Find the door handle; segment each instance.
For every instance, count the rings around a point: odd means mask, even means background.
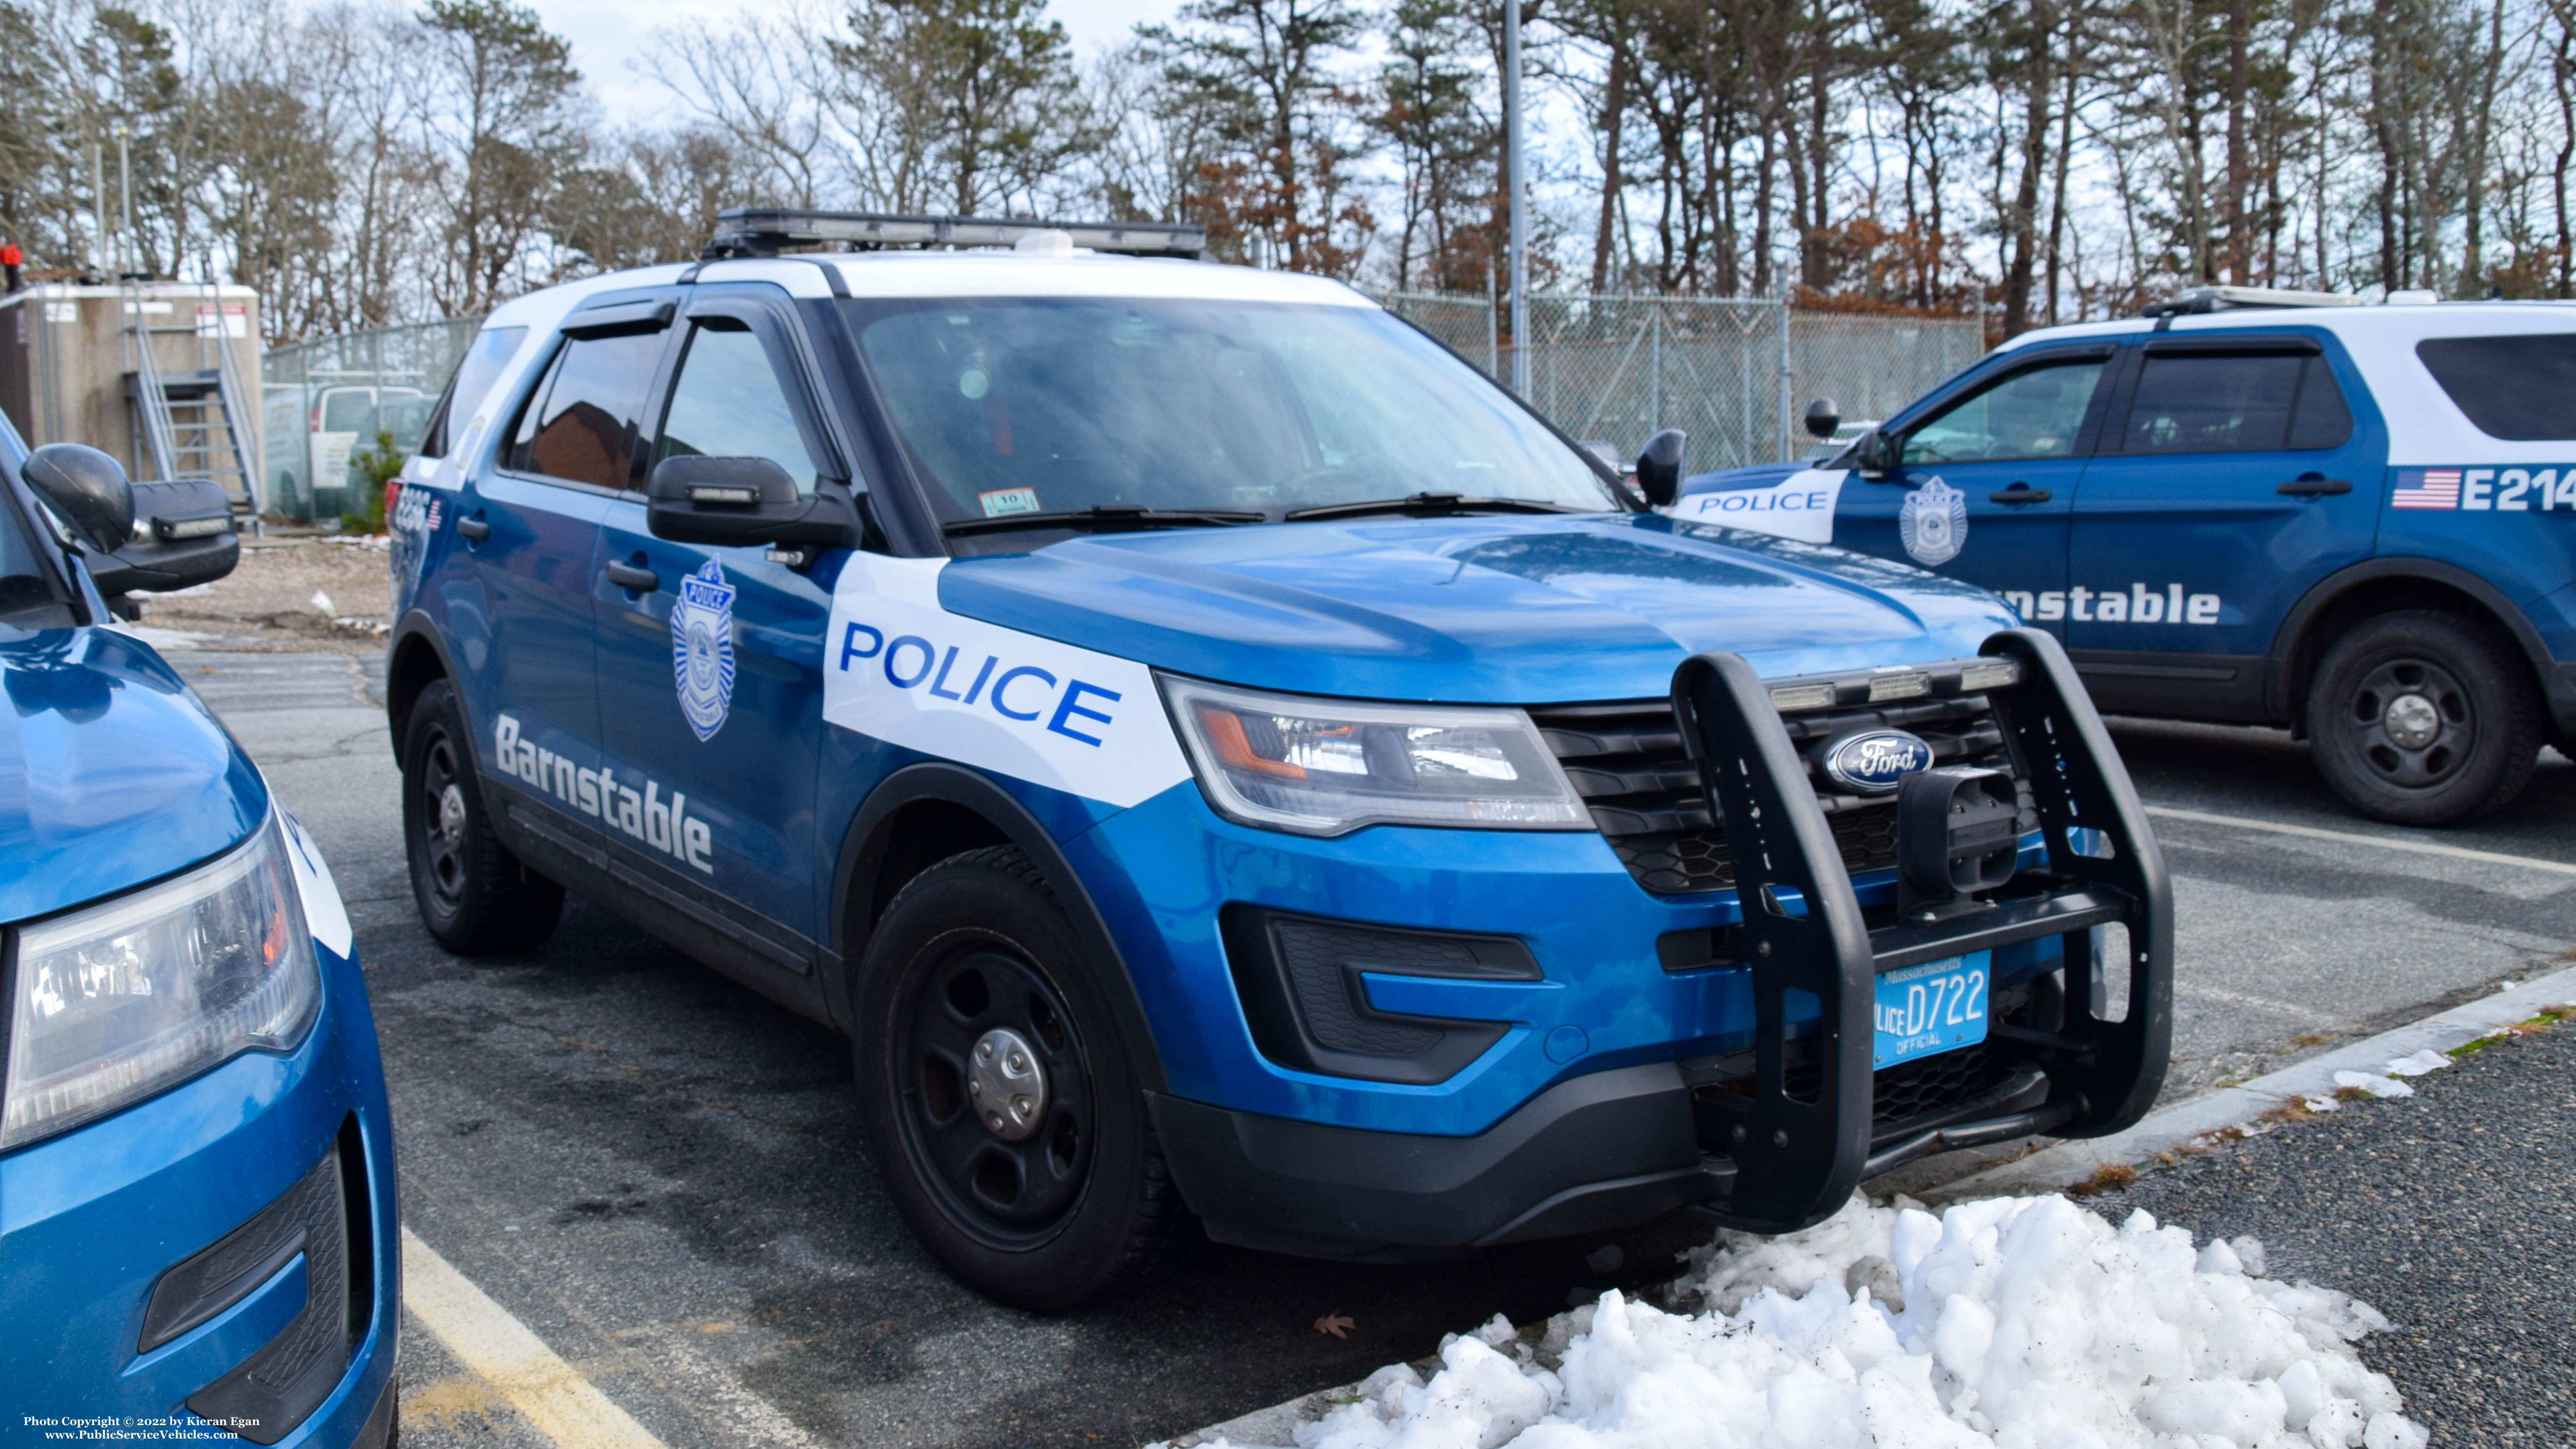
[[[489,537],[492,531],[491,525],[478,515],[459,519],[456,526],[457,534],[470,541],[480,541]]]
[[[651,592],[659,589],[659,575],[652,569],[611,560],[603,571],[610,582],[630,591]]]
[[[2280,483],[2276,487],[2276,494],[2291,496],[2328,496],[2349,494],[2353,487],[2348,480],[2324,477],[2315,473],[2307,473],[2292,481]]]
[[[2031,487],[2023,483],[2016,483],[2009,488],[1990,492],[1990,501],[1999,504],[2014,505],[2048,502],[2052,496],[2051,490]]]

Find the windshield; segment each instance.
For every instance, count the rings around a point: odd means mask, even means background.
[[[69,627],[74,620],[43,562],[29,529],[31,521],[25,517],[7,484],[0,482],[0,623],[30,629]]]
[[[1094,509],[1211,510],[1276,519],[1294,509],[1445,494],[1590,510],[1620,506],[1591,464],[1500,389],[1403,323],[1373,308],[1198,301],[983,298],[853,302],[859,344],[893,424],[945,521]]]

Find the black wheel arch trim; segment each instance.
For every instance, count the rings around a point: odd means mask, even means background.
[[[465,697],[466,686],[450,652],[444,635],[427,613],[416,608],[406,613],[393,629],[384,659],[386,710],[392,747],[399,765],[407,711],[397,711],[395,663],[414,649],[427,648],[436,659],[439,674],[456,693],[469,725],[467,744],[468,763],[480,774],[481,769],[475,743],[471,736],[472,711]]]
[[[2309,637],[2319,617],[2357,586],[2387,580],[2419,580],[2452,588],[2474,599],[2498,619],[2532,666],[2549,712],[2561,730],[2576,734],[2576,670],[2563,669],[2522,609],[2490,582],[2457,565],[2419,557],[2395,556],[2367,559],[2338,570],[2310,587],[2289,610],[2275,635],[2266,670],[2265,708],[2275,721],[2287,722],[2298,715],[2306,676],[2312,673],[2318,653]]]
[[[1134,1063],[1140,1085],[1151,1093],[1169,1090],[1157,1042],[1122,953],[1089,891],[1056,840],[1024,805],[986,775],[943,761],[919,761],[896,770],[874,788],[850,821],[836,859],[831,907],[831,953],[823,961],[833,1018],[856,1037],[857,973],[875,920],[860,915],[875,895],[878,878],[889,848],[891,823],[904,808],[924,802],[941,802],[971,811],[995,827],[1041,871],[1063,905],[1078,936],[1117,971],[1110,997],[1131,1039],[1147,1044],[1144,1057]]]

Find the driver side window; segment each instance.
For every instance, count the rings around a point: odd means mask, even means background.
[[[2084,416],[2108,360],[2090,358],[2043,366],[2017,373],[1964,399],[1911,430],[1904,443],[1901,461],[1908,465],[2072,457]]]
[[[673,456],[763,457],[779,464],[793,480],[801,497],[813,494],[819,470],[798,426],[786,386],[774,368],[758,336],[732,318],[712,317],[701,320],[690,336],[654,452],[654,462]]]

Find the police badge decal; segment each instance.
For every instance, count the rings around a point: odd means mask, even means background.
[[[725,581],[719,560],[710,559],[698,572],[682,579],[670,618],[677,697],[683,713],[701,741],[711,738],[726,722],[736,674],[732,637],[732,604],[739,588]]]
[[[1935,475],[1904,500],[1898,522],[1900,539],[1908,555],[1926,567],[1937,566],[1956,557],[1964,546],[1968,525],[1964,494]]]

